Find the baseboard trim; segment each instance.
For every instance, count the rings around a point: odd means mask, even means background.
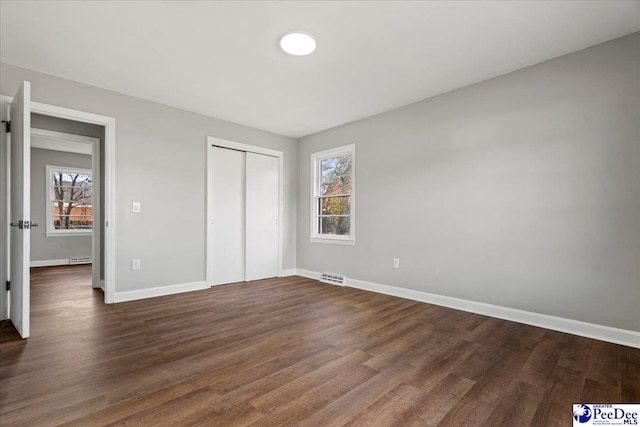
[[[70,261],[70,259],[66,258],[68,259],[58,259],[42,260],[30,261],[30,267],[43,267],[52,266],[69,265]]]
[[[137,300],[182,293],[200,290],[209,289],[210,287],[204,280],[199,282],[195,282],[163,286],[145,289],[127,291],[119,292],[115,292],[114,299],[115,304],[116,303]]]
[[[312,279],[319,280],[321,277],[321,273],[303,269],[296,269],[296,275]]]
[[[345,286],[432,304],[483,315],[530,325],[623,345],[640,349],[640,332],[622,329],[554,316],[457,298],[445,296],[414,290],[375,283],[356,279],[345,278]],[[302,269],[297,269],[297,275],[317,280],[321,277],[321,273]]]
[[[284,277],[295,276],[297,272],[298,271],[294,268],[295,269],[286,269],[282,270],[279,277]]]

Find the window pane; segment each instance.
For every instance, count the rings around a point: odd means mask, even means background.
[[[74,186],[68,185],[55,185],[53,189],[53,196],[54,200],[77,201],[81,201],[90,202],[92,195],[92,190],[89,184],[85,183],[75,183],[78,184]],[[89,185],[88,187],[85,185]]]
[[[320,217],[320,221],[321,227],[320,234],[347,235],[349,235],[350,229],[350,217]]]
[[[91,182],[91,175],[79,173],[61,172],[54,172],[54,183],[57,185],[66,185],[85,186],[90,186]]]
[[[76,216],[56,215],[53,222],[54,224],[54,228],[60,230],[73,229],[77,229],[92,230],[92,216]]]
[[[51,175],[52,181],[52,186],[50,195],[53,199],[51,205],[53,228],[57,230],[92,230],[92,179],[91,174],[69,171],[53,171]]]
[[[71,193],[71,199],[73,200],[77,200],[81,201],[84,200],[88,200],[91,198],[92,192],[91,188],[87,188],[77,187],[72,189]]]
[[[77,229],[92,230],[92,218],[85,216],[70,216],[69,219],[70,229]]]
[[[321,179],[330,179],[336,176],[342,176],[351,174],[352,159],[351,155],[346,155],[348,156],[343,156],[326,159],[320,161],[321,171]]]
[[[326,179],[322,179],[321,184],[320,195],[324,196],[328,195],[347,194],[351,194],[352,188],[352,180],[350,175],[345,176],[336,176]]]
[[[313,236],[320,237],[340,236],[345,239],[351,237],[352,205],[355,188],[354,178],[355,154],[352,144],[332,150],[333,154],[329,151],[313,153],[312,158],[314,169],[313,181],[314,185],[313,192],[315,206],[312,210]]]
[[[76,180],[76,184],[81,187],[86,188],[92,187],[91,186],[92,182],[92,178],[90,175],[82,174],[77,174]]]
[[[91,216],[92,214],[92,206],[90,205],[74,205],[76,206],[72,206],[71,211],[70,209],[69,215],[74,216]]]
[[[52,202],[52,209],[54,229],[92,229],[92,205],[88,204],[83,204],[64,202]]]
[[[319,199],[320,205],[320,211],[321,215],[346,215],[350,214],[351,200],[350,195],[345,197],[333,197],[323,198]]]
[[[91,216],[92,212],[92,205],[88,204],[83,204],[63,202],[53,202],[53,207],[52,211],[53,215],[64,215],[62,216],[74,215]]]
[[[56,200],[69,200],[71,196],[71,187],[54,186],[53,193],[53,198]]]
[[[54,216],[64,215],[68,208],[68,203],[60,202],[53,202],[53,207],[52,212]]]

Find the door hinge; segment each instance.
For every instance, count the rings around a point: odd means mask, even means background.
[[[10,289],[10,281],[6,281],[6,291],[9,291]]]
[[[12,132],[11,131],[11,121],[3,121],[1,122],[5,124],[5,131],[8,133]]]

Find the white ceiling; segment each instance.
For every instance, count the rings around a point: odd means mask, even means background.
[[[288,136],[299,137],[382,112],[540,62],[640,30],[640,2],[636,1],[460,1],[248,2],[120,2],[74,1],[22,2],[0,1],[0,61]],[[308,57],[292,57],[279,50],[278,37],[295,29],[314,34],[318,50]]]

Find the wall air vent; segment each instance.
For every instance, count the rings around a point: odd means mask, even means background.
[[[345,277],[343,276],[330,273],[322,273],[322,275],[320,279],[321,282],[326,283],[332,284],[339,285],[343,286],[345,281]]]
[[[69,264],[71,265],[84,264],[91,264],[92,262],[92,257],[72,257],[71,259],[70,257]]]

